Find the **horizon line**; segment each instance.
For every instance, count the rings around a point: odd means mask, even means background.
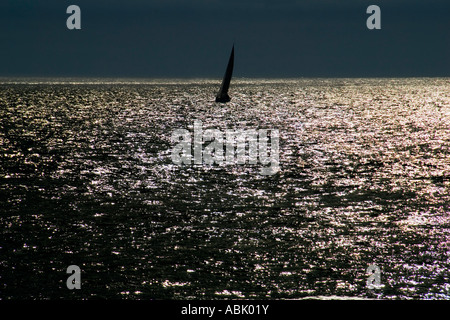
[[[206,77],[194,76],[190,77],[186,76],[169,76],[165,77],[161,76],[156,77],[128,76],[28,76],[24,75],[20,76],[0,76],[0,81],[9,80],[23,80],[30,79],[53,80],[57,79],[64,80],[90,79],[95,80],[103,79],[110,80],[145,80],[149,81],[162,80],[202,80],[221,81],[221,77]],[[283,76],[269,76],[263,77],[261,76],[233,77],[233,80],[274,80],[297,79],[403,79],[401,78],[410,79],[427,79],[446,78],[450,78],[450,75],[444,76],[417,76],[406,75],[402,76]]]

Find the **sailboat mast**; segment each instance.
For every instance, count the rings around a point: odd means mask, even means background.
[[[216,102],[228,102],[232,99],[228,96],[228,92],[233,72],[234,64],[234,43],[232,49],[230,56],[226,70],[222,83],[220,90],[217,95],[216,98]]]

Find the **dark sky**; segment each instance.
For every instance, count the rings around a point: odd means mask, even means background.
[[[352,0],[260,0],[70,0],[0,0],[0,77],[23,76],[161,77],[222,77],[232,44],[236,44],[235,77],[359,77],[450,76],[450,0],[382,0],[378,1]],[[366,28],[367,6],[375,4],[381,8],[381,30],[370,30]],[[66,8],[74,3],[81,8],[81,30],[68,30]]]

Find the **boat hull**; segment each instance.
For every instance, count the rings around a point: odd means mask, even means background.
[[[227,95],[229,94],[224,94],[226,95],[217,96],[215,100],[215,102],[222,103],[226,103],[230,101],[232,99]]]

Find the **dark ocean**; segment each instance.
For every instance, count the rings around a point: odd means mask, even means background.
[[[220,83],[212,80],[54,79],[1,79],[0,87],[0,299],[238,299],[290,299],[328,297],[399,299],[450,299],[450,78],[406,78],[400,79],[238,79],[231,83],[231,103],[221,104],[213,102]],[[204,130],[213,129],[222,133],[232,130],[279,130],[279,171],[270,175],[260,175],[261,163],[207,164],[175,164],[171,156],[174,147],[173,132],[180,129],[193,133],[194,121],[201,121]],[[70,264],[81,268],[81,289],[69,290],[66,284]],[[371,265],[379,266],[379,285],[369,289],[367,268]]]

